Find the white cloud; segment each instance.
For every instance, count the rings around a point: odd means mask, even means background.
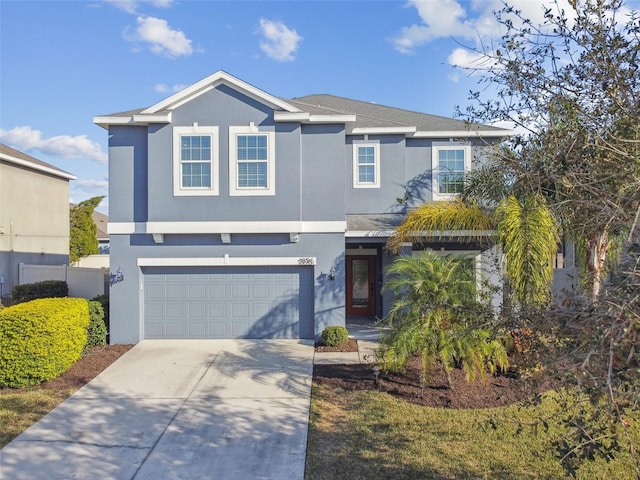
[[[457,48],[452,51],[447,60],[448,64],[454,66],[466,69],[476,69],[485,70],[492,66],[499,69],[499,66],[486,56],[477,52],[463,48]]]
[[[398,35],[390,39],[394,49],[405,54],[413,53],[416,48],[435,40],[448,37],[462,39],[473,40],[476,46],[480,46],[480,42],[488,44],[494,39],[500,38],[502,31],[493,12],[501,10],[504,6],[503,0],[473,0],[467,9],[463,8],[459,0],[409,0],[406,6],[415,8],[422,23],[402,27]],[[569,0],[557,0],[557,6],[555,0],[532,1],[528,0],[511,0],[507,2],[522,13],[523,18],[527,18],[537,25],[543,23],[545,7],[555,9],[563,9],[569,16],[572,11]],[[511,16],[512,21],[516,21],[515,17]]]
[[[99,195],[107,195],[109,192],[109,182],[105,180],[81,180],[79,179],[72,183],[72,189],[71,196],[85,198],[97,197]],[[103,198],[101,204],[106,200]]]
[[[88,158],[103,163],[107,163],[107,154],[103,152],[99,144],[90,140],[86,135],[79,135],[75,136],[63,135],[46,138],[42,138],[42,132],[38,130],[34,130],[31,126],[21,126],[8,130],[0,129],[0,140],[4,143],[8,144],[19,150],[29,150],[36,149],[46,154],[69,159],[80,158]]]
[[[412,53],[415,48],[438,38],[454,36],[458,37],[469,38],[474,35],[474,25],[465,19],[466,12],[456,0],[409,0],[407,5],[416,8],[422,23],[409,26],[402,27],[399,35],[391,39],[394,48],[401,53]]]
[[[260,43],[260,48],[271,58],[278,61],[294,61],[294,54],[298,48],[300,42],[303,38],[295,30],[291,29],[281,22],[268,20],[261,17],[260,22],[261,33],[264,38]]]
[[[103,192],[108,189],[108,181],[104,180],[77,180],[75,183],[76,185],[86,191],[94,191]]]
[[[172,29],[166,20],[150,16],[137,16],[137,27],[135,33],[131,34],[125,30],[125,39],[135,43],[139,42],[147,44],[149,48],[153,53],[173,59],[185,55],[187,56],[193,53],[191,42],[182,31]]]
[[[105,0],[109,3],[119,9],[131,14],[136,14],[138,11],[138,7],[145,5],[150,5],[159,8],[166,8],[170,7],[174,0]]]
[[[161,93],[174,93],[182,90],[188,86],[189,85],[180,84],[176,84],[172,86],[171,86],[164,84],[156,84],[154,88],[156,92]]]

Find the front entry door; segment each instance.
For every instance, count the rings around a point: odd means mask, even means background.
[[[347,315],[373,316],[375,309],[374,278],[374,256],[347,256],[346,277],[346,293],[347,304],[346,311]]]

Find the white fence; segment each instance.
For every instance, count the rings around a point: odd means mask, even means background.
[[[62,280],[67,282],[69,289],[69,296],[73,297],[90,299],[98,295],[101,295],[108,291],[108,270],[103,268],[89,268],[64,266],[34,265],[30,265],[19,263],[19,284],[33,283],[48,280]]]

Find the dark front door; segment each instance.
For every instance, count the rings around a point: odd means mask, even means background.
[[[346,311],[347,315],[354,315],[373,316],[375,309],[374,278],[374,256],[347,256],[346,277],[347,284],[346,289],[347,306]]]

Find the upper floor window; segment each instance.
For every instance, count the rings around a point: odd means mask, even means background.
[[[218,162],[218,127],[212,126],[199,126],[195,124],[189,127],[174,127],[174,147],[173,151],[174,173],[174,195],[180,196],[219,195]]]
[[[433,147],[434,191],[434,199],[450,198],[463,192],[466,171],[470,171],[470,147],[466,146],[449,146],[445,147]]]
[[[261,132],[254,126],[247,127],[229,127],[230,170],[230,195],[275,195],[275,149],[273,132]]]
[[[353,148],[353,188],[380,188],[380,164],[379,143],[354,143]]]

